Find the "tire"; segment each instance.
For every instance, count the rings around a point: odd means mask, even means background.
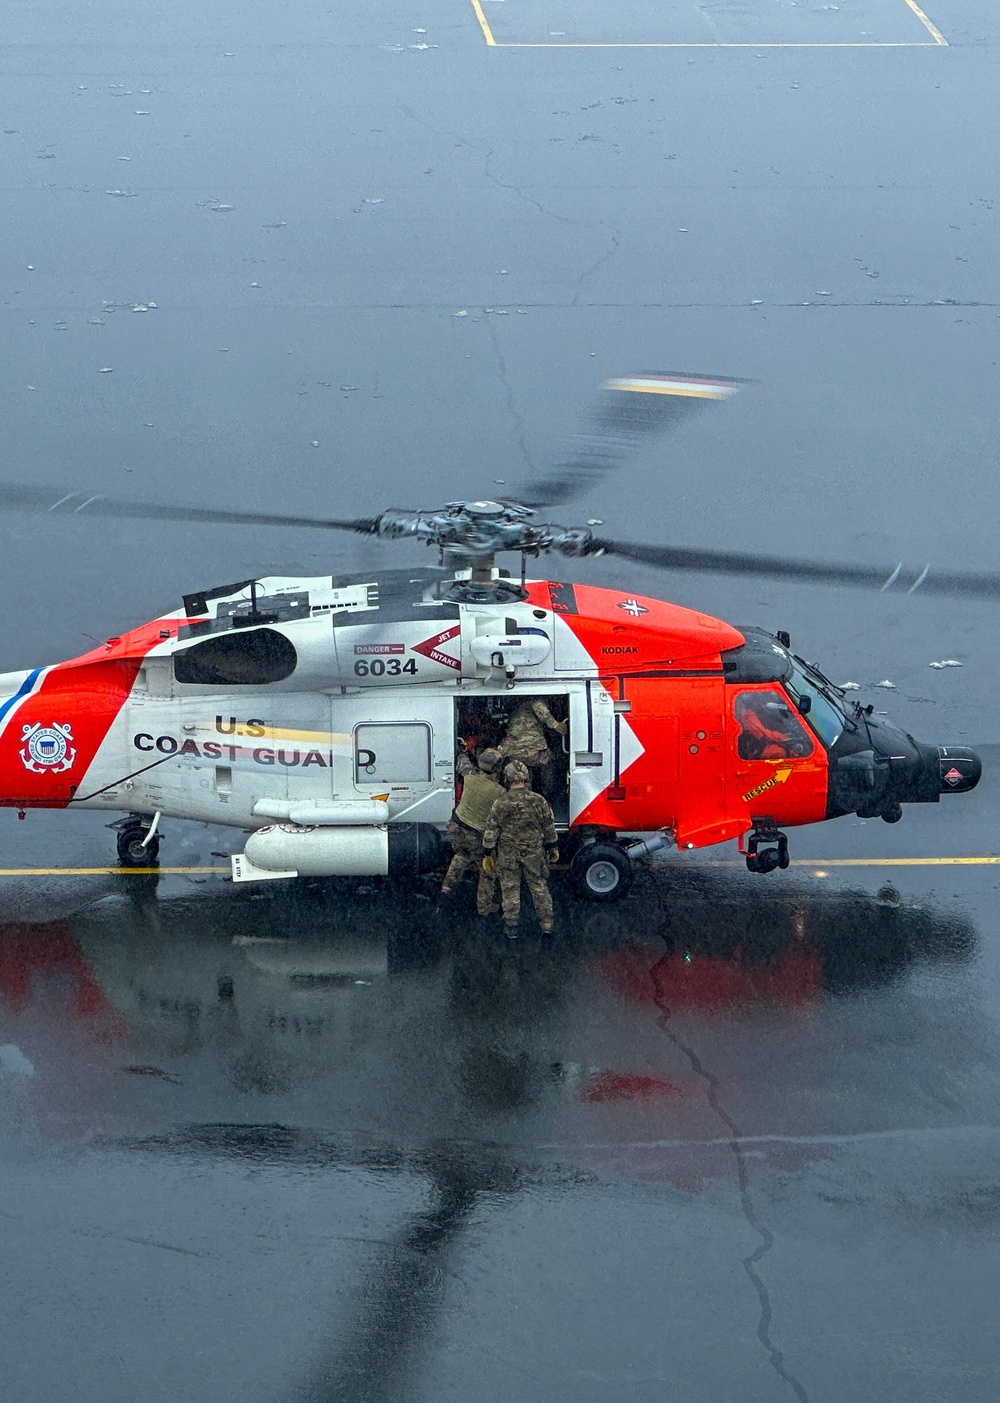
[[[144,848],[143,843],[148,829],[139,825],[130,825],[118,831],[117,848],[119,864],[124,867],[131,868],[151,867],[157,864],[159,848],[159,838],[156,834]]]
[[[633,864],[627,853],[617,844],[599,842],[585,845],[577,852],[570,866],[570,876],[579,898],[601,903],[611,903],[624,898],[631,888],[634,876]]]

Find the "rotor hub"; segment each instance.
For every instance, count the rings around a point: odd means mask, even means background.
[[[479,577],[492,566],[495,555],[506,550],[536,555],[555,548],[571,555],[586,555],[594,543],[590,532],[532,522],[533,510],[519,503],[478,500],[453,502],[430,512],[387,511],[378,519],[377,534],[391,539],[416,538],[439,548],[446,557],[473,567]]]

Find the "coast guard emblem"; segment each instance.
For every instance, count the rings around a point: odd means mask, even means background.
[[[22,726],[22,745],[20,757],[26,769],[37,773],[52,772],[63,772],[71,768],[77,755],[70,743],[73,739],[71,725],[55,723],[49,726],[36,723]]]

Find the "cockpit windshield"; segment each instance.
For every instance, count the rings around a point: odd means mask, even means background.
[[[809,709],[805,716],[806,721],[816,733],[828,750],[832,748],[844,730],[846,718],[836,697],[833,686],[808,664],[793,656],[791,673],[782,681],[796,703],[806,696],[810,699]]]

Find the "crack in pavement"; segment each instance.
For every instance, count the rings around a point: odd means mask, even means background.
[[[439,136],[448,135],[457,145],[473,149],[477,147],[486,151],[482,174],[487,180],[529,204],[544,216],[565,224],[586,228],[596,223],[598,228],[603,228],[604,221],[585,218],[574,218],[557,212],[544,205],[518,185],[505,181],[490,168],[497,153],[495,147],[486,147],[485,143],[473,141],[454,132],[449,132],[433,127],[406,105],[401,105],[401,111],[411,120]],[[617,251],[621,242],[621,232],[612,229],[610,246],[579,276],[570,306],[577,307],[584,283]]]
[[[591,266],[582,273],[579,279],[570,305],[576,308],[579,304],[579,299],[585,282],[596,273],[601,266],[615,255],[620,247],[622,235],[618,229],[612,229],[610,245]]]
[[[483,171],[485,177],[500,188],[513,193],[521,199],[530,204],[542,214],[563,223],[582,226],[589,224],[595,221],[574,219],[568,216],[556,212],[542,205],[539,201],[519,187],[515,185],[504,181],[490,169],[490,165],[496,153],[494,148],[490,148],[487,153]]]
[[[757,1294],[760,1310],[757,1328],[757,1336],[768,1355],[772,1368],[790,1388],[800,1403],[810,1403],[809,1396],[801,1382],[786,1368],[783,1352],[775,1345],[771,1334],[773,1311],[767,1287],[756,1267],[774,1246],[774,1237],[757,1216],[750,1190],[750,1177],[745,1137],[736,1123],[719,1101],[719,1080],[706,1068],[697,1054],[670,1026],[671,1012],[659,975],[660,967],[667,962],[665,955],[650,971],[656,1007],[661,1011],[658,1025],[665,1035],[686,1058],[695,1074],[705,1082],[708,1104],[729,1133],[728,1143],[735,1162],[740,1201],[744,1218],[760,1241],[754,1251],[742,1258],[742,1265]]]
[[[505,358],[501,349],[495,321],[491,318],[487,323],[490,339],[497,362],[499,378],[505,393],[507,408],[514,425],[516,438],[522,458],[532,476],[536,476],[538,470],[527,444],[526,429],[524,421],[517,407],[509,376]]]
[[[440,137],[446,136],[452,139],[456,145],[474,149],[477,144],[460,133],[436,126],[420,116],[407,104],[399,103],[399,110],[412,122],[423,127],[434,135]]]
[[[542,214],[564,223],[575,224],[586,224],[594,221],[574,219],[558,213],[545,207],[536,199],[517,186],[504,181],[489,168],[497,150],[485,142],[469,138],[459,133],[435,126],[418,115],[412,108],[405,104],[400,104],[400,109],[409,120],[423,127],[439,137],[449,137],[456,145],[473,150],[486,151],[483,172],[486,179],[530,204]]]
[[[217,1253],[200,1249],[189,1248],[157,1239],[126,1234],[95,1228],[72,1227],[66,1230],[72,1235],[115,1242],[121,1242],[168,1251],[181,1255],[204,1259],[218,1259]]]

